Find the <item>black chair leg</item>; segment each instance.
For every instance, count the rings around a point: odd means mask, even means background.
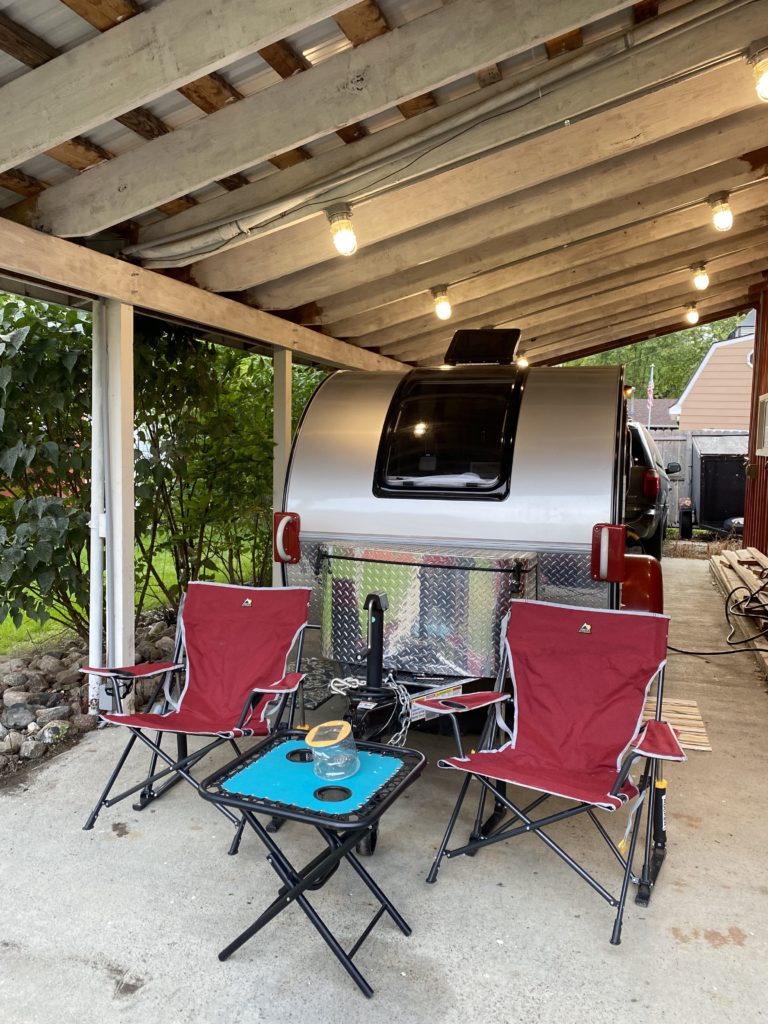
[[[106,803],[109,794],[137,738],[135,734],[132,734],[108,781],[98,801],[91,812],[86,822],[83,827],[83,831],[92,829],[101,809]]]
[[[436,882],[441,860],[442,860],[460,811],[470,783],[472,776],[465,773],[465,778],[445,833],[437,853],[426,880],[428,883],[432,884]]]
[[[610,942],[614,945],[620,944],[624,910],[631,874],[632,867],[642,814],[638,810],[632,829],[625,870],[614,925]]]

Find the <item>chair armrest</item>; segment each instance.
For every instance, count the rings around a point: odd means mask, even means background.
[[[432,698],[428,697],[418,698],[413,701],[414,705],[424,708],[436,714],[455,714],[487,707],[493,704],[504,703],[510,699],[510,695],[494,691],[484,691],[471,693]]]
[[[676,731],[667,722],[652,720],[644,723],[622,763],[619,774],[611,790],[611,795],[618,795],[627,779],[634,762],[645,757],[661,760],[686,761],[687,757],[680,745]]]
[[[121,667],[96,667],[88,666],[82,667],[79,671],[85,674],[91,674],[106,678],[115,677],[124,680],[146,678],[183,668],[183,665],[176,663],[146,663],[141,665]]]
[[[291,692],[295,691],[305,675],[305,673],[294,672],[286,675],[280,680],[268,685],[255,686],[253,689],[253,694],[282,693]]]
[[[652,720],[644,723],[642,729],[633,743],[633,752],[638,755],[662,760],[677,761],[686,761],[687,757],[680,744],[677,732],[670,724],[664,721]]]

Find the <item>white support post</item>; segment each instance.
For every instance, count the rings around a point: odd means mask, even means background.
[[[91,479],[89,574],[90,599],[89,604],[89,666],[99,667],[103,665],[104,540],[105,530],[104,457],[104,418],[106,378],[106,329],[104,301],[96,301],[93,308],[92,353]],[[96,715],[99,705],[100,680],[97,675],[89,675],[88,713]]]
[[[292,379],[292,354],[290,350],[275,348],[273,356],[273,439],[274,443],[273,464],[273,511],[282,511],[285,480],[287,470],[291,439]],[[272,585],[278,587],[282,585],[282,568],[280,563],[273,562]]]
[[[134,436],[133,325],[133,307],[108,299],[104,304],[106,328],[107,384],[106,394],[107,460],[105,479],[107,498],[107,575],[108,661],[112,666],[133,665],[135,644],[134,629]]]

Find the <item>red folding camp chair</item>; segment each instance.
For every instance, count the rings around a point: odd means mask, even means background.
[[[686,760],[673,729],[661,719],[668,627],[667,616],[636,612],[606,611],[515,600],[507,618],[504,666],[511,676],[515,726],[510,731],[500,713],[499,693],[495,695],[497,728],[486,731],[489,740],[502,729],[509,733],[508,740],[498,747],[488,741],[476,752],[445,759],[440,766],[467,773],[427,881],[435,883],[442,858],[474,853],[482,847],[533,832],[617,911],[611,941],[618,945],[629,882],[637,883],[636,903],[646,906],[666,851],[664,803],[667,782],[661,777],[660,760]],[[560,847],[544,828],[579,814],[587,814],[624,870],[620,893],[617,898]],[[447,847],[472,777],[483,786],[470,842],[449,851]],[[608,835],[595,810],[616,811],[628,804],[632,806],[624,839],[617,843]],[[632,866],[640,825],[642,800],[647,803],[644,863],[639,878],[633,875]],[[534,819],[530,813],[551,797],[563,797],[571,806]],[[655,720],[642,724],[644,703],[655,678],[657,682]],[[442,707],[433,707],[436,701],[422,700],[431,710],[453,715],[464,709],[460,697],[442,701]],[[512,799],[507,792],[507,785],[539,792],[527,805],[521,792]],[[495,804],[494,813],[483,823],[485,800],[490,794]],[[635,762],[646,759],[638,782],[629,775]]]
[[[227,742],[240,754],[236,739],[267,735],[269,728],[266,713],[270,705],[278,702],[278,717],[289,695],[297,690],[303,674],[286,672],[288,655],[298,639],[298,661],[311,591],[307,588],[259,588],[197,582],[190,584],[178,618],[176,662],[120,668],[86,668],[82,671],[110,679],[117,711],[100,716],[107,721],[127,728],[132,734],[83,829],[92,828],[102,807],[110,806],[138,792],[139,797],[133,808],[140,811],[182,779],[199,789],[198,783],[191,774],[192,767],[220,744]],[[159,681],[150,709],[162,695],[161,712],[129,714],[123,711],[122,698],[133,679],[158,675]],[[149,771],[142,781],[112,798],[110,793],[137,738],[151,750]],[[213,737],[209,743],[191,753],[186,748],[189,735]],[[177,735],[177,749],[174,757],[161,747],[164,735],[168,733]],[[219,808],[235,825],[241,822],[226,807]],[[166,766],[157,771],[158,760]],[[154,784],[165,777],[162,787]]]

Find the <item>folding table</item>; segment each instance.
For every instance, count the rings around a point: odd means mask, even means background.
[[[267,849],[267,860],[283,883],[277,895],[265,911],[218,955],[222,962],[295,901],[367,998],[374,992],[352,960],[385,911],[405,935],[411,934],[409,926],[354,854],[356,845],[375,827],[381,816],[422,771],[426,760],[418,751],[374,743],[358,743],[360,768],[353,777],[331,782],[320,778],[313,771],[311,752],[301,731],[281,731],[213,774],[201,784],[200,795],[218,805],[238,809]],[[306,891],[322,889],[345,859],[381,906],[347,953],[308,900]],[[257,815],[312,825],[323,839],[325,848],[300,869],[293,865]]]

